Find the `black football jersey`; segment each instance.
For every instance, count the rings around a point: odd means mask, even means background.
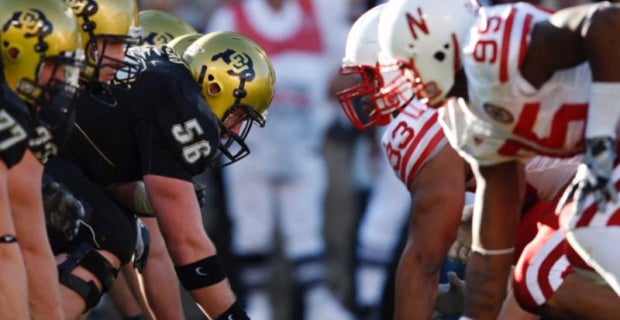
[[[131,55],[141,63],[141,71],[129,88],[112,88],[110,93],[116,101],[116,106],[111,106],[88,94],[83,94],[79,99],[77,105],[76,125],[61,155],[77,162],[91,179],[104,186],[113,184],[139,180],[146,174],[152,174],[177,178],[190,181],[192,177],[205,171],[217,150],[219,142],[219,128],[216,116],[209,108],[189,70],[170,48],[165,47],[146,47],[132,48]]]
[[[0,70],[0,159],[10,168],[21,160],[25,151],[28,146],[28,137],[33,133],[31,113],[28,107],[9,87],[4,78],[2,70]]]

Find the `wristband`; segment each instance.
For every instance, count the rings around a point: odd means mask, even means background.
[[[246,313],[238,302],[239,301],[235,301],[231,307],[226,311],[222,314],[218,316],[215,320],[250,320],[249,316]]]

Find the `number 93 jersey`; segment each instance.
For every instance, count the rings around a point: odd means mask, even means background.
[[[141,65],[141,70],[129,89],[115,88],[111,92],[118,105],[113,107],[100,102],[88,94],[84,94],[80,102],[76,118],[76,128],[65,153],[78,162],[91,178],[103,185],[139,180],[146,174],[151,174],[177,178],[190,181],[192,177],[205,171],[217,150],[219,142],[219,127],[217,119],[203,98],[189,70],[169,47],[140,47],[132,48],[129,54],[137,59]]]
[[[450,142],[465,159],[484,165],[490,165],[514,159],[524,160],[536,154],[567,157],[579,153],[583,145],[591,78],[589,65],[585,63],[557,72],[537,90],[521,76],[519,68],[527,50],[534,23],[549,19],[551,13],[526,3],[491,6],[481,9],[463,47],[463,66],[468,79],[469,104],[455,100],[449,101],[439,117]]]
[[[423,165],[432,159],[447,143],[445,136],[437,119],[438,114],[436,110],[432,109],[427,109],[426,106],[417,101],[413,101],[402,110],[390,123],[386,128],[382,137],[382,144],[385,149],[386,155],[389,162],[398,177],[406,186],[410,186],[417,173]]]

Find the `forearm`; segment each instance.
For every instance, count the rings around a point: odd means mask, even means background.
[[[520,211],[523,199],[524,185],[522,165],[515,162],[481,168],[477,174],[478,184],[476,192],[475,207],[472,222],[472,256],[468,263],[466,279],[467,279],[465,307],[465,315],[474,319],[496,319],[500,310],[506,291],[506,285],[513,260],[513,253]]]
[[[216,254],[216,247],[208,236],[204,227],[200,210],[193,186],[191,182],[159,176],[147,175],[144,180],[149,198],[153,201],[153,206],[157,213],[157,219],[168,250],[175,266],[175,270],[181,284],[193,296],[195,300],[210,317],[216,319],[233,306],[236,298],[229,284],[224,268]],[[241,310],[234,314],[234,318],[245,319],[240,316]]]
[[[5,237],[5,241],[0,242],[0,255],[2,263],[0,263],[0,292],[10,292],[13,294],[4,294],[0,296],[0,319],[25,319],[29,318],[27,298],[27,283],[26,272],[24,267],[23,258],[19,245],[19,240],[11,242],[16,233],[13,223],[9,202],[7,186],[7,175],[8,170],[0,159],[0,236]]]
[[[142,220],[148,227],[151,239],[148,261],[142,275],[144,284],[144,288],[150,307],[157,319],[180,319],[184,317],[180,293],[180,286],[175,271],[174,266],[167,250],[156,220],[153,218],[143,218]]]
[[[60,319],[62,315],[58,277],[55,261],[47,236],[41,193],[41,180],[43,167],[30,151],[27,151],[22,161],[10,170],[8,183],[11,209],[19,240],[26,267],[28,281],[29,303],[31,310],[31,316],[35,318]]]
[[[433,311],[437,292],[440,266],[440,261],[437,261],[437,268],[429,274],[420,264],[421,264],[413,253],[408,244],[404,251],[398,266],[395,284],[395,315],[394,319],[400,320],[429,319]]]
[[[477,320],[496,320],[503,302],[506,290],[506,283],[509,273],[506,269],[509,269],[512,262],[512,255],[489,256],[474,252],[468,261],[466,277],[467,281],[466,290],[464,315]]]

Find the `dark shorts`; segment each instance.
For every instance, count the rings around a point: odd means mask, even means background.
[[[136,241],[136,227],[135,216],[110,197],[101,187],[90,181],[74,163],[60,158],[53,158],[45,165],[45,172],[69,189],[75,197],[79,199],[85,207],[86,215],[85,221],[88,226],[81,226],[80,234],[73,243],[68,241],[61,235],[50,235],[53,250],[55,254],[66,252],[74,246],[76,241],[83,241],[82,233],[86,233],[86,238],[92,238],[89,234],[91,229],[95,236],[95,245],[100,249],[112,252],[121,260],[122,264],[129,262],[133,253]]]

